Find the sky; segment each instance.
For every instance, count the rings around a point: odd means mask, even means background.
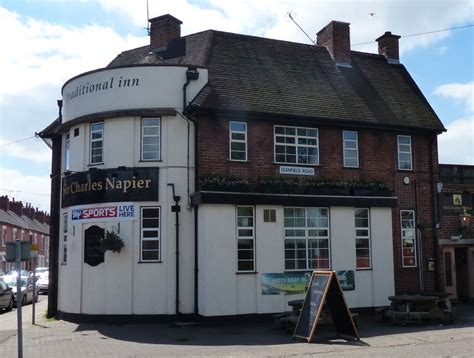
[[[311,39],[315,41],[315,34],[332,20],[350,22],[351,50],[377,53],[377,46],[374,40],[387,31],[400,35],[400,61],[407,69],[448,131],[438,136],[439,158],[441,163],[474,165],[474,0],[219,0],[149,0],[149,18],[169,13],[183,22],[181,35],[211,29],[303,43],[311,43],[307,36],[289,19],[289,12]],[[56,101],[61,98],[61,86],[70,78],[87,71],[105,67],[120,52],[148,44],[146,0],[0,0],[0,194],[30,203],[41,210],[49,211],[51,151],[35,134],[43,129],[57,117],[58,111]]]

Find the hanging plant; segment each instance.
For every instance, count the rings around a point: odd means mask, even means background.
[[[103,238],[102,245],[102,249],[104,252],[108,250],[112,251],[113,252],[119,253],[124,246],[124,242],[123,241],[115,231],[110,231],[106,230],[104,240]]]

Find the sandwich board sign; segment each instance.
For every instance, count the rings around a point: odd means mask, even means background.
[[[335,329],[340,337],[348,339],[355,339],[360,340],[359,335],[345,300],[343,292],[336,275],[335,271],[313,271],[307,293],[296,326],[293,337],[306,339],[309,344],[313,339],[321,313],[324,307],[330,312]]]

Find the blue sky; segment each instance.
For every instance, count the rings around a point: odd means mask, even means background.
[[[401,61],[406,67],[448,130],[439,137],[439,156],[442,163],[474,164],[474,26],[474,4],[473,0],[366,0],[362,1],[318,0],[236,0],[232,1],[216,0],[175,0],[171,2],[149,0],[149,15],[153,17],[169,13],[183,21],[182,35],[212,29],[305,43],[310,43],[306,36],[287,17],[289,10],[304,30],[314,39],[315,33],[332,20],[350,22],[352,50],[376,53],[375,39],[387,31],[403,36],[400,40]],[[119,52],[148,44],[145,0],[0,0],[0,31],[2,35],[2,55],[0,61],[0,193],[28,202],[45,210],[49,209],[50,150],[38,139],[33,138],[11,144],[32,136],[50,123],[57,115],[56,100],[61,97],[60,90],[66,80],[80,73],[106,66]],[[463,26],[466,28],[416,36],[410,35]],[[353,46],[367,41],[371,44]]]

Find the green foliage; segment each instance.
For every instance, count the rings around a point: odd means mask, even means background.
[[[233,191],[233,190],[240,191],[248,191],[248,181],[242,178],[236,176],[223,174],[210,174],[199,177],[199,185],[202,190],[210,190]]]
[[[102,249],[104,252],[108,250],[112,251],[113,252],[119,253],[124,246],[124,242],[123,241],[115,231],[110,231],[106,230],[104,240],[103,238],[102,245]]]

